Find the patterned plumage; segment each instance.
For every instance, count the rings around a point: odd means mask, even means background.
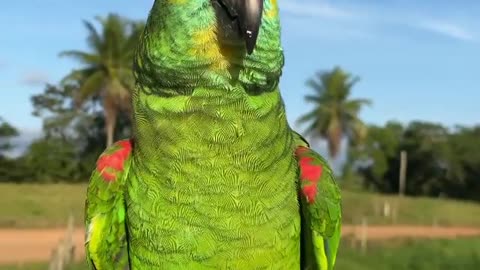
[[[280,42],[280,25],[276,0],[266,0],[262,3],[263,17],[253,53],[249,54],[238,18],[232,18],[227,9],[245,1],[239,0],[155,0],[136,55],[135,64],[136,87],[133,96],[134,135],[132,140],[121,141],[109,148],[99,159],[90,181],[86,206],[87,256],[92,269],[121,269],[128,265],[132,269],[289,269],[333,269],[338,244],[341,214],[339,191],[329,167],[321,157],[308,148],[308,144],[289,127],[278,85],[283,65],[283,53]]]

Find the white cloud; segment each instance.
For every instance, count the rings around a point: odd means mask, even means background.
[[[280,8],[281,10],[293,15],[307,16],[327,18],[334,19],[347,19],[353,17],[353,15],[350,11],[334,6],[330,4],[325,1],[320,0],[314,1],[307,1],[289,0],[281,3]]]
[[[389,32],[389,29],[400,27],[419,30],[466,42],[477,41],[476,33],[468,29],[452,20],[438,19],[433,19],[427,14],[420,14],[405,8],[397,8],[385,6],[368,4],[356,5],[352,3],[345,5],[331,4],[332,0],[285,0],[280,5],[281,10],[287,15],[295,15],[290,17],[289,23],[296,26],[301,29],[308,29],[304,34],[319,36],[326,38],[362,38],[376,36],[382,36],[384,31]],[[312,24],[323,25],[312,31],[311,27],[305,27]],[[302,27],[297,26],[302,23]]]
[[[446,36],[452,38],[464,41],[475,41],[475,35],[468,30],[460,26],[447,21],[431,20],[426,20],[421,22],[418,26],[420,28],[432,32]]]
[[[295,36],[300,36],[308,39],[312,38],[315,39],[319,38],[324,39],[342,41],[354,39],[361,39],[370,38],[372,33],[362,25],[353,25],[349,23],[340,23],[328,20],[317,20],[310,17],[308,18],[286,18],[284,21],[284,25],[282,28],[283,35],[290,37]],[[310,26],[316,24],[322,25],[321,26],[314,29]]]
[[[42,86],[48,82],[49,78],[48,74],[42,71],[31,71],[24,74],[21,79],[21,83],[25,84],[29,86]]]

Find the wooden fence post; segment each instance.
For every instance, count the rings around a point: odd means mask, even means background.
[[[361,249],[363,254],[366,254],[367,249],[368,233],[368,226],[367,219],[368,218],[364,217],[362,219],[361,239]]]
[[[63,238],[59,242],[57,246],[52,250],[52,254],[50,260],[49,266],[49,270],[65,270],[65,267],[69,265],[74,259],[74,243],[73,239],[74,229],[74,218],[72,214],[70,214],[67,224],[66,232]]]
[[[399,195],[402,196],[405,194],[406,183],[406,179],[407,161],[407,152],[403,150],[402,150],[400,154],[400,164],[399,183]]]

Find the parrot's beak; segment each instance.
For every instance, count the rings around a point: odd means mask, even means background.
[[[220,1],[226,9],[232,19],[237,20],[241,32],[241,36],[245,41],[247,52],[249,54],[251,54],[255,48],[261,24],[263,11],[263,0],[220,0]]]

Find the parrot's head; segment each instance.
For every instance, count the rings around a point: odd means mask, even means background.
[[[149,76],[143,81],[151,80],[153,76],[162,81],[156,80],[156,84],[165,87],[164,83],[180,85],[197,85],[202,86],[211,85],[215,82],[220,84],[221,79],[247,81],[241,73],[253,74],[248,69],[254,66],[256,71],[266,74],[279,74],[283,64],[283,53],[280,42],[280,24],[277,0],[155,0],[148,19],[147,24],[140,43],[135,62],[137,78]],[[259,78],[267,76],[248,75]]]

